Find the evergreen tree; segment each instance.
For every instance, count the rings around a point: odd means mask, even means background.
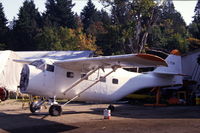
[[[184,21],[180,13],[176,11],[173,3],[172,0],[167,0],[164,4],[162,9],[160,17],[157,23],[151,31],[151,33],[148,39],[148,43],[151,48],[155,49],[155,48],[169,52],[174,49],[178,49],[182,51],[180,52],[186,52],[188,48],[188,43],[187,39],[188,35],[185,22]]]
[[[194,22],[196,23],[200,23],[200,0],[198,0],[198,1],[195,7],[195,11],[194,9],[195,14],[193,18],[194,18]]]
[[[127,52],[125,46],[127,43],[128,35],[132,34],[129,32],[132,27],[128,27],[131,18],[130,15],[130,2],[127,0],[119,0],[109,1],[103,0],[104,4],[111,6],[111,16],[108,16],[108,14],[102,11],[101,11],[100,15],[103,23],[106,19],[107,23],[108,24],[102,23],[104,24],[104,32],[98,36],[97,41],[97,45],[102,47],[104,55],[118,54],[122,54],[126,52]]]
[[[77,28],[77,24],[74,13],[72,10],[74,4],[72,4],[72,0],[47,0],[46,5],[46,9],[47,9],[43,16],[44,16],[44,23],[50,26],[54,26],[58,27],[62,26],[63,27],[73,28]]]
[[[7,36],[8,32],[8,27],[6,26],[7,22],[7,20],[4,13],[2,3],[0,3],[0,50],[3,50],[7,48],[6,41]]]
[[[13,40],[11,48],[14,50],[37,50],[37,47],[35,42],[34,39],[38,32],[41,27],[41,17],[38,11],[35,7],[33,0],[26,0],[25,2],[24,0],[23,6],[20,8],[18,16],[18,21],[17,19],[13,28]]]
[[[198,1],[197,3],[194,11],[195,15],[193,17],[194,19],[191,24],[190,24],[188,29],[190,34],[192,35],[190,36],[192,37],[188,38],[189,43],[190,42],[189,48],[191,49],[189,50],[194,50],[198,48],[200,48],[200,0],[198,0]]]
[[[88,0],[87,4],[84,8],[81,13],[81,17],[83,25],[83,29],[86,33],[87,31],[90,26],[90,25],[94,24],[97,20],[98,18],[97,13],[97,9],[96,9],[94,4],[93,4],[91,0]]]

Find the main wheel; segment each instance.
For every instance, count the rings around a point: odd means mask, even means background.
[[[115,109],[115,108],[111,103],[108,107],[109,111],[110,109],[112,113]]]
[[[37,102],[32,102],[30,105],[30,110],[32,113],[39,112],[41,110],[41,106],[37,106]]]
[[[49,110],[49,114],[52,116],[60,116],[62,113],[62,107],[59,105],[55,105],[57,104],[50,106]]]

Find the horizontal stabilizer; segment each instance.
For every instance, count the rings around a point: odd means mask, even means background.
[[[185,74],[179,73],[171,73],[167,72],[169,73],[163,72],[153,72],[156,74],[168,75],[175,76],[190,76]]]

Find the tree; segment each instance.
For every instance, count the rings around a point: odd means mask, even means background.
[[[135,30],[134,34],[134,38],[130,39],[132,40],[131,43],[132,46],[133,48],[135,44],[135,49],[138,49],[137,52],[142,52],[144,49],[147,42],[147,39],[150,31],[157,21],[157,20],[159,16],[160,7],[152,0],[137,0],[132,3],[133,21],[135,24],[136,25],[134,30]],[[136,44],[132,43],[135,42],[136,42]]]
[[[6,41],[7,36],[8,32],[8,27],[6,26],[7,22],[7,20],[4,13],[2,3],[0,3],[0,50],[5,50],[7,48]]]
[[[97,15],[97,9],[96,9],[94,4],[93,4],[91,0],[88,0],[87,4],[83,9],[81,13],[81,18],[82,20],[84,33],[85,31],[86,33],[90,25],[94,24],[97,20],[98,16]]]
[[[44,16],[44,22],[46,25],[60,27],[60,26],[64,27],[73,28],[77,28],[77,24],[74,13],[72,10],[74,4],[72,4],[72,0],[47,0],[46,5],[46,11],[43,16]]]
[[[194,20],[192,22],[188,27],[189,32],[191,35],[191,37],[187,40],[191,43],[190,44],[189,46],[190,50],[194,50],[195,49],[200,48],[200,0],[198,0],[198,1],[197,3],[194,11],[195,15],[193,16]]]
[[[169,52],[174,49],[178,49],[183,53],[187,51],[188,47],[188,43],[189,43],[187,39],[188,37],[187,28],[186,30],[186,25],[180,13],[175,10],[173,2],[171,0],[167,0],[163,5],[163,7],[160,13],[162,13],[161,14],[156,24],[157,25],[154,25],[152,31],[151,29],[150,35],[148,39],[148,45],[150,48],[163,50],[167,52]]]
[[[112,26],[117,34],[116,39],[115,45],[121,49],[121,53],[129,53],[142,52],[146,43],[149,32],[157,20],[159,7],[157,5],[153,0],[136,0],[132,1],[126,0],[116,0],[112,1],[108,0],[103,0],[104,3],[107,3],[112,6],[112,21],[113,25]]]
[[[200,40],[196,38],[190,37],[187,39],[189,42],[189,46],[188,46],[190,51],[196,50],[196,49],[200,48]]]
[[[95,38],[94,38],[91,36],[86,36],[81,30],[77,29],[73,29],[61,27],[44,27],[43,31],[39,32],[41,33],[37,35],[36,40],[36,41],[38,45],[38,50],[89,50],[96,51],[101,54],[101,50],[95,45]]]
[[[193,18],[194,18],[194,22],[196,23],[200,23],[200,0],[198,0],[198,1],[195,7],[195,11],[194,9],[195,14]]]
[[[33,0],[26,0],[25,2],[24,0],[23,6],[20,8],[18,16],[18,21],[17,19],[13,28],[13,40],[11,48],[14,50],[36,50],[37,48],[36,44],[34,40],[35,37],[39,31],[41,27],[41,17],[37,9],[36,8],[34,3]]]

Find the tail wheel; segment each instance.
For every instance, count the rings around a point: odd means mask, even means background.
[[[62,113],[62,107],[59,105],[53,105],[51,106],[50,106],[49,110],[49,114],[52,116],[60,116]]]
[[[38,106],[37,103],[39,102],[32,102],[30,105],[30,110],[32,113],[39,112],[41,110],[41,106]]]
[[[4,88],[0,88],[0,100],[3,101],[7,100],[9,96],[9,92]]]

